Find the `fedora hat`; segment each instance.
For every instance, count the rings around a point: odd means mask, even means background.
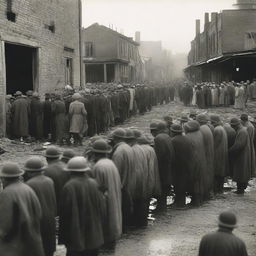
[[[97,153],[111,153],[112,149],[104,139],[99,139],[97,140],[92,144],[91,151]]]
[[[87,159],[81,156],[76,156],[78,157],[74,157],[68,161],[67,166],[64,170],[66,171],[75,172],[85,172],[90,170],[89,163]]]
[[[30,158],[26,161],[23,169],[27,172],[38,172],[43,171],[46,167],[42,160],[38,157],[36,156],[34,156]]]
[[[24,170],[23,172],[18,165],[19,164],[9,162],[5,162],[3,166],[0,171],[0,177],[6,178],[10,178],[19,177],[23,175],[24,174]]]

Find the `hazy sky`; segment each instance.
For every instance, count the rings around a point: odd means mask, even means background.
[[[121,31],[127,36],[134,37],[135,31],[141,31],[141,40],[149,40],[162,41],[165,48],[169,49],[174,53],[188,52],[190,48],[190,43],[195,35],[195,19],[201,19],[201,32],[202,29],[205,12],[218,12],[223,9],[230,9],[235,0],[83,0],[83,26],[86,27],[96,22],[102,25],[109,27],[109,24],[112,24],[114,29],[121,33]]]

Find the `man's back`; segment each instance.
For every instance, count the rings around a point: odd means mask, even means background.
[[[237,237],[230,231],[223,229],[219,229],[218,231],[204,236],[201,241],[199,251],[199,256],[247,256],[246,246],[245,245],[243,241]]]

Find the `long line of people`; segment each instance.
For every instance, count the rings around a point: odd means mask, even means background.
[[[186,106],[190,105],[197,106],[202,109],[206,108],[217,107],[227,107],[232,106],[236,109],[244,109],[246,105],[248,99],[252,100],[256,100],[256,81],[251,82],[249,81],[237,83],[233,81],[229,82],[223,82],[219,84],[211,82],[196,83],[195,85],[187,83],[180,87],[179,92],[179,96],[181,100]]]
[[[129,117],[138,113],[143,114],[154,106],[158,104],[168,103],[174,100],[174,87],[167,85],[160,85],[156,86],[150,85],[135,85],[127,84],[111,85],[94,85],[90,90],[89,88],[76,92],[71,87],[59,93],[45,94],[45,100],[41,102],[40,95],[36,92],[28,91],[25,96],[19,90],[14,94],[15,98],[11,95],[6,95],[6,125],[7,137],[12,138],[25,139],[31,141],[31,138],[38,140],[48,139],[59,144],[65,143],[69,144],[72,136],[75,144],[81,144],[83,136],[93,136],[100,133],[105,132],[112,126],[122,123]]]
[[[157,210],[164,210],[167,206],[167,196],[171,193],[175,193],[175,205],[179,208],[186,208],[186,195],[191,197],[191,205],[198,206],[215,195],[223,193],[224,179],[229,176],[237,183],[237,194],[243,195],[249,181],[255,174],[255,128],[248,120],[248,116],[244,113],[240,119],[232,118],[229,124],[222,124],[220,116],[214,114],[208,119],[205,114],[199,114],[192,120],[182,118],[171,123],[171,117],[168,121],[160,120],[154,120],[150,125],[151,134],[144,134],[137,129],[131,128],[127,129],[119,128],[113,131],[107,139],[97,137],[92,140],[84,156],[76,156],[73,150],[67,150],[62,155],[59,149],[53,146],[48,147],[45,154],[47,166],[41,158],[34,156],[28,159],[22,169],[16,163],[5,163],[0,171],[0,175],[4,189],[0,194],[0,255],[25,256],[52,256],[56,248],[56,234],[58,234],[58,243],[67,246],[67,256],[82,255],[98,255],[99,249],[114,250],[116,242],[124,232],[128,232],[130,225],[138,228],[147,226],[147,221],[150,199],[157,198]],[[57,229],[55,223],[57,215]]]

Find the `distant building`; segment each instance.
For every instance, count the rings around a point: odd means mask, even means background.
[[[82,30],[83,58],[85,73],[85,82],[88,83],[103,82],[107,83],[114,82],[138,82],[142,80],[142,68],[143,64],[139,54],[139,50],[138,49],[139,43],[135,42],[133,39],[115,31],[112,29],[96,23]]]
[[[185,71],[186,74],[189,79],[195,82],[206,81],[212,81],[216,82],[233,80],[237,81],[246,80],[251,80],[256,77],[256,25],[256,0],[237,0],[236,4],[234,4],[234,9],[224,10],[219,13],[211,13],[211,22],[209,19],[209,14],[205,12],[204,31],[200,34],[200,20],[196,20],[196,37],[191,43],[191,49],[188,55],[188,65]]]
[[[0,136],[5,134],[5,95],[13,93],[18,90],[24,93],[28,90],[32,90],[37,91],[41,94],[48,92],[53,92],[57,89],[63,88],[67,84],[78,88],[80,85],[80,70],[81,66],[80,53],[81,0],[63,0],[59,1],[45,0],[42,1],[0,0],[0,100]]]

